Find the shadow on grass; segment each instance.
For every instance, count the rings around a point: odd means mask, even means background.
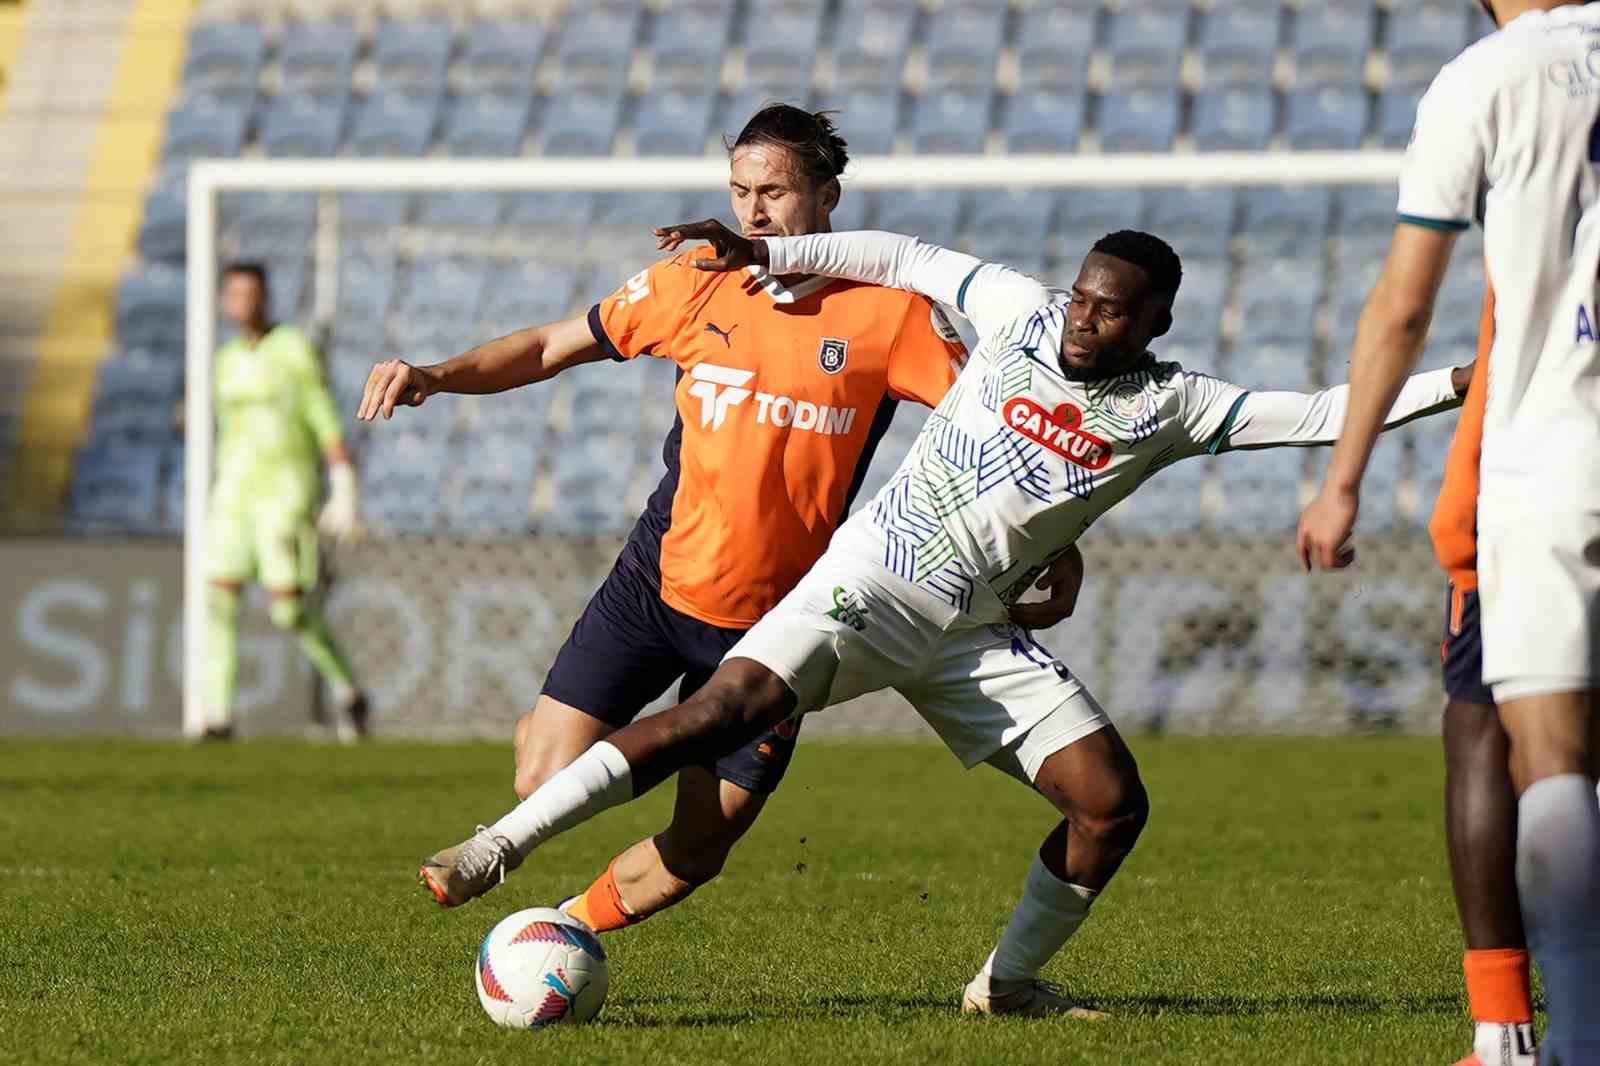
[[[1373,1015],[1402,1012],[1407,1014],[1428,1013],[1453,1015],[1461,1012],[1462,1006],[1457,995],[1444,993],[1422,996],[1384,996],[1356,993],[1306,994],[1286,993],[1267,996],[1191,995],[1164,994],[1098,997],[1093,1004],[1112,1013],[1151,1016],[1171,1014],[1201,1016],[1262,1016],[1280,1014],[1316,1014],[1334,1012],[1342,1014]]]

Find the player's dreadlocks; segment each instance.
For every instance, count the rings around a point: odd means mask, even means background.
[[[750,144],[767,144],[787,149],[799,162],[803,173],[817,186],[839,177],[848,162],[847,144],[839,135],[827,111],[812,112],[787,104],[769,104],[757,112],[731,142],[724,141],[729,152]]]
[[[1140,267],[1149,279],[1151,291],[1169,302],[1175,297],[1182,280],[1181,260],[1172,248],[1160,238],[1142,231],[1122,230],[1107,234],[1094,244],[1092,251],[1120,259]]]

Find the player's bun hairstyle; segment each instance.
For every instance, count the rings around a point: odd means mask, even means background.
[[[766,144],[787,149],[799,162],[803,172],[817,187],[839,177],[848,163],[847,145],[826,111],[812,112],[787,104],[767,104],[749,120],[739,134],[730,141],[725,138],[725,146],[730,153],[745,145]]]
[[[223,268],[219,279],[224,280],[233,275],[244,275],[254,278],[263,290],[267,288],[268,282],[266,267],[262,262],[251,260],[240,260],[227,263]]]
[[[1108,234],[1097,241],[1092,250],[1133,264],[1141,268],[1147,276],[1154,292],[1170,302],[1178,291],[1182,278],[1181,260],[1172,248],[1160,238],[1142,231],[1122,230]]]

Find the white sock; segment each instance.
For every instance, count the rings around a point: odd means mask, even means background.
[[[1048,870],[1036,853],[1026,879],[1023,894],[995,948],[983,966],[982,975],[1003,980],[1032,978],[1076,931],[1087,915],[1096,891],[1061,880]]]
[[[539,844],[603,811],[633,798],[630,767],[621,752],[609,742],[603,740],[596,743],[566,767],[551,777],[531,795],[489,828],[494,834],[508,839],[524,857]]]
[[[1522,794],[1518,808],[1517,881],[1531,950],[1542,974],[1550,1020],[1543,1046],[1560,1063],[1600,1062],[1600,809],[1593,782],[1580,774],[1561,774],[1536,781]]]
[[[1475,1028],[1474,1051],[1482,1066],[1536,1066],[1536,1046],[1532,1023],[1477,1022]]]

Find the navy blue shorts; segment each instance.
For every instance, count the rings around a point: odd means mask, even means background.
[[[659,585],[626,560],[620,558],[586,607],[554,661],[542,693],[618,728],[625,726],[681,676],[680,701],[694,693],[710,678],[728,651],[744,636],[746,630],[717,627],[679,612],[661,601]],[[792,760],[799,719],[780,724],[709,767],[718,778],[753,792],[774,792]]]
[[[1482,681],[1482,642],[1478,594],[1476,590],[1460,590],[1452,583],[1448,591],[1442,655],[1444,688],[1448,697],[1490,706],[1495,704],[1492,692]]]

